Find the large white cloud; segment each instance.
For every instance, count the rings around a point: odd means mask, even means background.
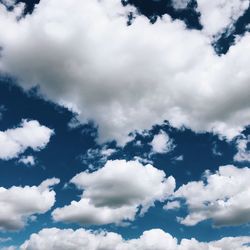
[[[249,181],[250,175],[250,168],[240,168],[230,165],[220,167],[218,171],[215,173],[206,172],[203,181],[196,181],[190,182],[182,186],[176,191],[174,196],[185,199],[189,212],[188,216],[181,220],[181,223],[190,226],[211,218],[215,226],[228,226],[244,224],[250,222],[250,185]]]
[[[77,175],[71,180],[80,190],[84,190],[80,201],[73,201],[70,205],[60,208],[55,209],[52,214],[55,221],[73,222],[81,224],[107,224],[114,223],[118,224],[127,220],[131,221],[135,219],[137,212],[144,213],[157,201],[163,202],[172,194],[175,188],[175,181],[173,177],[166,178],[165,173],[149,164],[145,166],[136,161],[114,160],[116,161],[108,161],[103,168],[91,173],[86,171]]]
[[[14,12],[7,12],[4,6],[0,4],[0,45],[3,49],[1,53],[0,68],[1,72],[6,72],[17,77],[21,85],[26,88],[39,84],[42,92],[48,98],[56,102],[69,106],[81,112],[80,117],[82,121],[89,119],[94,120],[99,126],[100,141],[112,139],[117,139],[119,143],[123,143],[128,139],[127,134],[136,129],[145,129],[166,119],[174,126],[186,125],[196,131],[213,131],[231,138],[240,132],[244,126],[250,124],[250,76],[249,71],[250,59],[249,52],[250,36],[247,32],[242,39],[238,39],[236,45],[232,46],[227,54],[220,57],[216,55],[212,47],[210,38],[203,31],[187,30],[183,22],[171,20],[166,14],[153,25],[144,16],[138,16],[130,27],[126,25],[126,16],[131,7],[124,7],[117,0],[86,0],[82,1],[74,0],[43,0],[37,5],[33,14],[21,19],[16,17],[21,13],[21,7],[16,7]]]
[[[17,186],[13,186],[7,189],[0,186],[0,230],[16,230],[20,229],[24,227],[28,220],[33,218],[32,216],[37,214],[41,214],[47,212],[54,205],[55,201],[55,192],[50,188],[54,185],[59,183],[59,179],[53,178],[52,179],[48,179],[43,182],[38,186],[27,186],[21,187]]]
[[[28,240],[27,240],[21,245],[20,250],[73,250],[77,249],[100,250],[178,250],[230,250],[234,249],[241,250],[250,250],[250,246],[245,245],[250,242],[250,237],[240,237],[222,238],[221,240],[212,242],[205,243],[199,242],[194,239],[183,239],[178,245],[177,239],[173,237],[169,234],[159,229],[154,229],[144,232],[138,239],[125,240],[118,234],[110,232],[95,232],[82,229],[74,230],[68,229],[46,228],[36,234],[32,234]]]
[[[50,138],[54,132],[50,129],[45,126],[41,125],[38,121],[32,120],[31,121],[23,120],[21,124],[18,127],[6,130],[7,131],[0,131],[0,159],[6,160],[18,157],[19,154],[23,153],[26,149],[30,148],[36,151],[43,149],[47,145],[50,140]]]

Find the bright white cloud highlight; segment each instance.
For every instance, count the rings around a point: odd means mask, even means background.
[[[55,209],[52,214],[55,221],[75,222],[81,224],[97,224],[97,225],[114,223],[119,224],[127,220],[133,221],[139,211],[141,215],[147,211],[149,207],[153,206],[156,201],[164,202],[173,192],[175,188],[175,181],[173,177],[166,177],[165,173],[149,164],[145,166],[136,161],[114,160],[116,161],[108,161],[103,168],[91,173],[86,171],[77,175],[71,180],[80,190],[84,190],[80,201],[72,201],[70,205],[60,208]]]
[[[29,121],[24,119],[18,127],[6,130],[7,131],[0,131],[0,159],[7,160],[18,157],[22,153],[27,149],[30,148],[35,151],[39,151],[47,146],[46,145],[50,142],[50,138],[54,132],[50,129],[45,126],[41,125],[38,121],[33,120]]]
[[[151,144],[152,148],[152,153],[158,153],[162,154],[163,153],[167,153],[173,150],[175,146],[173,143],[173,141],[168,135],[168,134],[161,130],[159,133],[160,134],[154,135],[154,136],[150,144]]]
[[[211,218],[215,226],[231,226],[243,224],[250,222],[250,184],[249,180],[250,176],[250,168],[240,168],[230,165],[220,167],[218,171],[213,174],[207,171],[203,181],[194,181],[187,184],[183,185],[176,191],[174,196],[176,197],[185,199],[189,212],[189,213],[185,218],[180,220],[181,223],[190,226],[195,225],[200,222]]]
[[[45,228],[36,234],[32,234],[28,240],[27,240],[21,245],[20,250],[73,250],[77,249],[100,250],[153,250],[208,250],[230,250],[234,249],[241,250],[249,250],[250,248],[246,244],[250,242],[250,237],[234,237],[222,238],[221,240],[212,242],[205,243],[199,242],[194,239],[183,239],[178,245],[177,239],[173,237],[169,234],[159,229],[154,229],[144,232],[138,239],[124,240],[120,234],[109,232],[96,232],[79,229],[74,231],[69,229]]]
[[[206,32],[187,29],[182,21],[173,21],[167,14],[153,25],[144,16],[138,16],[128,28],[126,16],[131,7],[124,7],[117,0],[83,0],[42,0],[37,6],[33,14],[16,21],[21,11],[20,5],[14,12],[7,12],[4,6],[0,4],[0,45],[3,49],[0,64],[0,71],[17,77],[21,85],[27,89],[39,83],[42,92],[46,97],[58,103],[62,103],[81,112],[80,121],[93,120],[99,125],[99,142],[116,138],[120,144],[126,142],[128,133],[135,130],[147,129],[168,119],[174,127],[188,126],[195,131],[212,131],[231,138],[239,134],[245,126],[250,123],[250,75],[249,71],[250,57],[250,36],[248,32],[232,46],[226,55],[219,57],[212,48],[210,39],[205,33],[213,33],[220,29],[211,24],[205,24]],[[222,14],[215,18],[202,14],[203,23],[216,21],[216,24],[227,24],[230,19],[240,15],[245,7],[246,1],[209,1],[209,5],[203,1],[199,1],[200,12],[215,13],[210,9],[222,5]],[[75,13],[73,19],[71,13]]]
[[[51,209],[55,202],[55,192],[50,188],[59,183],[59,179],[53,178],[52,179],[48,179],[43,182],[38,186],[23,186],[25,187],[14,186],[8,189],[0,187],[0,230],[17,230],[23,228],[31,217],[33,216],[31,215],[42,214],[46,212]]]

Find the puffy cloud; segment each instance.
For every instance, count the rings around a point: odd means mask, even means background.
[[[32,215],[45,213],[54,205],[55,201],[55,192],[50,188],[54,185],[59,183],[59,179],[53,178],[52,179],[48,179],[43,182],[38,186],[27,186],[21,187],[17,186],[13,186],[8,189],[0,187],[0,230],[17,230],[23,228],[29,219],[32,219]]]
[[[34,157],[30,155],[29,156],[25,156],[21,158],[20,158],[18,162],[21,163],[25,164],[23,165],[34,166],[35,165],[35,161],[36,161]]]
[[[180,220],[181,223],[190,226],[195,225],[200,222],[211,218],[216,227],[225,226],[230,226],[244,224],[250,222],[250,185],[249,181],[250,175],[250,168],[240,168],[230,165],[220,167],[218,171],[213,174],[208,171],[205,174],[203,181],[193,181],[181,186],[175,193],[174,196],[176,197],[185,199],[186,203],[188,207],[189,213],[185,218]]]
[[[246,137],[248,138],[239,138],[236,142],[237,150],[239,151],[235,154],[234,159],[234,161],[241,162],[250,162],[250,151],[248,149],[248,143],[250,143],[250,136]]]
[[[28,240],[27,240],[21,245],[20,250],[73,250],[77,249],[100,250],[152,250],[150,249],[159,250],[225,250],[229,250],[233,249],[242,250],[250,250],[250,246],[245,245],[250,242],[250,237],[240,237],[222,238],[221,240],[212,242],[205,243],[199,242],[194,239],[183,239],[178,245],[177,239],[173,237],[169,234],[159,229],[154,229],[144,232],[138,239],[125,240],[118,234],[110,232],[96,232],[79,229],[74,231],[69,229],[45,228],[36,234],[32,234]]]
[[[14,128],[4,131],[0,131],[0,159],[7,160],[18,157],[19,154],[23,153],[26,149],[30,148],[36,151],[43,149],[47,145],[50,140],[51,135],[53,134],[53,130],[50,129],[45,126],[41,125],[38,121],[32,120],[31,121],[23,120],[19,127]]]
[[[197,9],[201,14],[200,21],[203,26],[203,31],[207,34],[211,36],[224,32],[226,28],[230,28],[238,19],[241,15],[242,16],[249,6],[249,0],[216,0],[209,2],[205,0],[197,0],[197,5],[198,5]]]
[[[211,2],[204,0],[197,0],[197,10],[200,14],[200,23],[202,24],[204,33],[209,36],[217,36],[224,32],[228,28],[232,28],[234,24],[240,16],[242,16],[249,6],[249,0],[215,0]],[[187,8],[188,4],[189,4],[190,0],[172,0],[173,7],[176,9],[183,9]]]
[[[168,134],[161,130],[158,134],[154,136],[152,141],[151,142],[152,149],[152,153],[167,153],[171,151],[172,151],[175,146],[173,143],[173,140],[169,138]]]
[[[55,221],[75,222],[81,224],[107,224],[114,223],[118,224],[127,220],[131,221],[135,219],[137,212],[144,213],[157,201],[163,202],[172,194],[175,188],[175,181],[172,176],[167,178],[164,172],[155,168],[149,164],[145,166],[136,161],[114,160],[116,161],[108,161],[103,168],[91,173],[86,171],[77,175],[71,180],[80,190],[84,190],[80,201],[72,201],[70,205],[60,208],[55,209],[52,214]]]
[[[42,93],[49,99],[79,111],[81,121],[94,120],[99,126],[99,142],[116,138],[121,145],[128,140],[128,133],[135,130],[146,129],[167,119],[175,127],[187,126],[196,131],[213,131],[231,139],[242,131],[244,127],[250,123],[250,94],[249,53],[250,36],[248,32],[232,46],[227,54],[220,57],[214,53],[210,38],[203,31],[188,30],[183,22],[178,20],[174,21],[166,14],[153,25],[144,16],[137,16],[132,25],[127,26],[127,13],[132,10],[130,6],[124,7],[117,0],[87,0],[83,1],[73,0],[42,0],[37,6],[32,15],[27,15],[20,19],[21,6],[17,6],[12,12],[8,12],[4,6],[0,4],[0,45],[3,49],[0,61],[0,71],[16,76],[22,86],[26,89],[39,84]],[[227,23],[230,18],[237,16],[245,9],[246,2],[235,1],[223,1],[222,14],[216,20],[216,24]],[[220,0],[209,4],[199,0],[199,10],[208,9],[208,14]],[[206,24],[206,32],[215,32],[219,28]],[[203,23],[213,18],[202,17]]]

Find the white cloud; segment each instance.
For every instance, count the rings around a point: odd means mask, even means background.
[[[245,137],[237,139],[236,144],[237,150],[239,151],[235,154],[234,158],[234,161],[241,162],[250,162],[250,151],[249,151],[247,146],[250,141],[250,137],[249,135],[246,139]]]
[[[242,16],[249,6],[249,0],[215,0],[211,1],[203,0],[197,0],[198,5],[197,9],[201,14],[200,21],[204,28],[203,31],[210,36],[217,35],[221,33],[231,26],[237,21],[240,16]]]
[[[81,159],[84,164],[88,165],[88,168],[92,170],[97,169],[107,161],[109,157],[117,151],[117,149],[115,148],[111,148],[106,145],[102,145],[97,148],[92,148],[88,149],[86,153],[81,156]]]
[[[0,64],[0,71],[17,77],[21,85],[27,89],[39,83],[42,92],[46,97],[58,103],[63,103],[80,111],[80,121],[93,120],[99,125],[99,142],[116,138],[121,145],[128,140],[127,134],[135,130],[147,129],[168,119],[174,127],[188,126],[195,131],[212,131],[231,139],[242,131],[244,127],[250,123],[249,70],[250,58],[249,54],[250,34],[247,33],[232,46],[227,54],[220,57],[214,53],[210,38],[204,33],[218,31],[212,24],[206,24],[206,32],[186,29],[184,23],[178,20],[174,21],[166,14],[153,25],[144,16],[137,16],[132,25],[128,27],[126,16],[131,7],[124,7],[117,0],[83,0],[42,0],[33,13],[18,21],[16,17],[22,11],[20,6],[13,12],[7,12],[4,6],[0,5],[0,45],[3,49]],[[237,1],[223,4],[222,15],[215,19],[217,24],[227,25],[229,19],[239,15],[245,7],[245,0],[242,4]],[[212,8],[217,8],[218,1],[209,1],[208,5],[199,0],[199,11],[210,13]],[[213,18],[206,18],[204,13],[202,23]],[[75,13],[73,19],[71,13]]]
[[[18,157],[22,153],[27,149],[30,148],[36,151],[43,149],[47,145],[50,140],[50,138],[54,132],[50,129],[45,126],[39,124],[39,122],[34,120],[29,121],[23,120],[20,126],[4,131],[0,131],[0,159],[7,160]]]
[[[72,201],[70,205],[60,208],[55,209],[52,214],[55,221],[60,221],[73,222],[81,224],[107,224],[114,223],[119,224],[127,220],[131,221],[135,219],[136,214],[140,211],[141,215],[147,211],[149,207],[153,206],[156,200],[162,202],[168,198],[173,192],[175,188],[175,181],[173,177],[166,178],[165,173],[148,164],[144,166],[140,163],[136,161],[114,160],[116,161],[108,161],[103,168],[91,173],[86,171],[77,175],[71,180],[80,190],[84,190],[80,201]]]
[[[178,10],[179,9],[183,9],[187,8],[188,4],[189,4],[190,0],[172,0],[172,4],[174,8]]]
[[[165,205],[164,205],[163,209],[166,210],[172,210],[180,208],[180,206],[181,206],[179,201],[171,201],[173,202],[169,202]]]
[[[186,203],[188,207],[189,213],[184,219],[180,219],[180,223],[190,226],[195,225],[200,222],[211,218],[215,226],[228,226],[244,224],[250,222],[250,185],[249,181],[250,175],[250,168],[240,168],[230,165],[220,167],[218,171],[213,174],[208,171],[206,173],[203,181],[193,181],[181,186],[174,194],[175,197],[185,199]]]
[[[54,205],[55,201],[55,191],[51,190],[51,186],[59,183],[59,179],[53,178],[52,179],[48,179],[43,182],[38,186],[27,186],[21,187],[17,186],[13,186],[8,189],[0,187],[0,230],[17,230],[23,228],[27,222],[31,219],[33,215],[37,214],[41,214],[47,212]]]
[[[168,134],[161,130],[157,135],[154,135],[154,136],[150,144],[151,144],[152,148],[152,153],[158,153],[162,154],[163,153],[167,153],[173,150],[175,146],[173,143],[173,141],[168,135]]]
[[[21,163],[25,164],[23,165],[34,166],[36,161],[34,157],[30,155],[28,156],[24,156],[20,158],[18,162]]]
[[[139,238],[128,240],[123,239],[122,236],[116,233],[108,232],[95,232],[82,229],[75,230],[69,229],[45,228],[36,234],[32,234],[28,240],[27,240],[21,245],[20,250],[73,250],[77,249],[100,250],[153,250],[151,249],[158,250],[230,250],[234,249],[241,250],[250,250],[250,246],[245,245],[250,242],[250,237],[233,237],[223,238],[218,241],[214,241],[206,243],[199,242],[194,239],[184,239],[178,244],[178,240],[160,229],[154,229],[144,232]]]
[[[203,0],[197,0],[197,10],[200,14],[200,23],[202,24],[204,33],[209,36],[217,36],[224,32],[228,28],[233,27],[233,26],[240,16],[242,16],[249,6],[249,0],[215,0],[211,1]],[[173,7],[176,9],[185,9],[190,1],[191,0],[172,0]]]

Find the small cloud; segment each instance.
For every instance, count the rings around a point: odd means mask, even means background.
[[[163,209],[166,210],[173,210],[181,208],[180,207],[180,202],[178,201],[171,201],[173,202],[169,202],[165,205],[164,205]]]
[[[150,144],[152,147],[152,152],[153,154],[157,153],[160,154],[167,153],[171,151],[175,148],[175,146],[172,139],[171,139],[167,133],[162,130],[160,130],[160,132],[156,135],[153,138],[153,139]]]
[[[24,156],[21,158],[20,158],[18,162],[28,166],[34,166],[36,162],[36,160],[33,156],[29,155],[30,156]]]
[[[184,160],[184,156],[183,155],[180,155],[175,157],[172,159],[175,161],[183,161]]]
[[[236,144],[237,152],[234,157],[234,161],[239,162],[250,162],[250,150],[248,150],[248,143],[250,143],[250,136],[247,137],[243,136],[242,137],[236,140]]]
[[[10,237],[4,238],[0,237],[0,243],[3,243],[11,241],[13,239]]]

